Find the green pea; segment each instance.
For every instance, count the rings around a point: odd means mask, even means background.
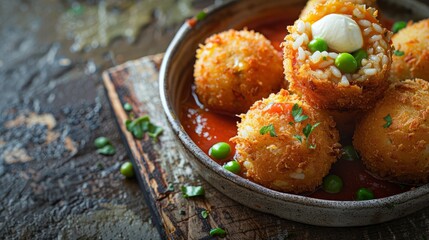
[[[116,152],[116,148],[109,144],[97,150],[98,153],[104,155],[111,156],[115,154]]]
[[[358,65],[356,60],[351,54],[347,53],[340,53],[336,59],[335,60],[335,64],[336,66],[341,72],[346,73],[354,73],[357,69]]]
[[[392,27],[392,32],[395,33],[399,32],[399,31],[407,26],[407,23],[404,21],[398,21],[394,23]]]
[[[121,165],[120,172],[121,174],[128,178],[130,178],[134,177],[134,171],[133,164],[129,161],[126,162]]]
[[[95,139],[94,144],[97,149],[99,149],[105,146],[110,144],[110,140],[108,138],[104,137],[99,137]]]
[[[350,161],[359,160],[359,156],[358,154],[352,145],[348,145],[344,147],[343,146],[341,159]]]
[[[124,110],[128,112],[132,111],[133,109],[132,105],[128,103],[125,103],[123,106]]]
[[[224,142],[220,142],[215,144],[209,149],[209,155],[214,158],[219,159],[223,159],[227,157],[230,153],[231,152],[231,148],[229,144]]]
[[[371,189],[365,188],[360,188],[356,193],[356,200],[361,201],[366,200],[370,200],[375,198],[374,194]]]
[[[320,52],[326,51],[328,50],[328,46],[325,40],[321,38],[315,38],[309,42],[308,47],[311,52],[321,51]]]
[[[343,182],[341,178],[339,176],[335,175],[329,175],[323,179],[323,189],[325,192],[332,193],[337,193],[341,191],[343,187]]]
[[[367,52],[363,49],[360,49],[356,51],[352,54],[355,59],[359,68],[360,67],[362,66],[362,63],[361,63],[363,59],[367,59],[368,57],[368,56]]]
[[[240,168],[241,168],[239,163],[237,161],[233,160],[231,161],[230,161],[223,165],[223,168],[231,172],[236,174],[240,172]]]

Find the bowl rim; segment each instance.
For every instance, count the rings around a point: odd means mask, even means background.
[[[191,33],[193,28],[186,21],[179,29],[165,52],[159,73],[159,90],[162,106],[172,129],[186,150],[192,153],[201,164],[217,173],[219,176],[232,183],[262,195],[285,202],[321,208],[334,208],[338,210],[358,210],[372,208],[381,208],[417,200],[429,195],[429,183],[413,188],[408,191],[387,197],[363,201],[351,200],[353,201],[327,200],[321,199],[273,190],[263,186],[225,170],[222,166],[214,161],[196,145],[181,125],[180,121],[167,94],[167,84],[168,70],[172,61],[172,57],[176,54],[178,46],[185,41],[187,36]],[[216,13],[233,4],[237,4],[240,0],[228,0],[220,5],[213,5],[205,9],[207,16]],[[198,21],[196,26],[203,24]]]

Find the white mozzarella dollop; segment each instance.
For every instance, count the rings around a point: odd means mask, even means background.
[[[313,38],[319,37],[323,39],[327,42],[329,48],[338,52],[352,52],[362,48],[363,44],[363,36],[358,24],[353,19],[346,15],[338,14],[329,14],[312,24],[311,29]]]

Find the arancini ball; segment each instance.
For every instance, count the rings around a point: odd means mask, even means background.
[[[282,89],[278,94],[272,94],[267,98],[255,102],[247,113],[241,115],[241,121],[238,125],[237,135],[231,139],[236,145],[236,159],[242,166],[244,176],[257,183],[269,188],[285,192],[300,193],[313,191],[320,185],[324,176],[328,174],[332,164],[336,161],[341,147],[339,143],[339,134],[335,127],[335,123],[329,115],[321,110],[315,109],[294,95],[290,95],[287,90]]]
[[[285,38],[283,44],[285,77],[290,83],[290,90],[296,93],[317,108],[342,111],[365,110],[371,108],[389,86],[388,75],[391,64],[391,58],[392,50],[390,44],[391,32],[382,26],[377,18],[377,10],[358,4],[336,0],[330,0],[323,4],[316,5],[315,9],[296,21],[293,26],[288,27],[289,34]]]
[[[243,30],[239,31],[235,30],[229,30],[209,37],[205,42],[197,51],[194,73],[196,92],[201,102],[210,109],[233,114],[239,114],[247,111],[254,102],[268,96],[269,94],[278,92],[284,83],[284,79],[281,55],[263,35],[253,31]]]
[[[425,19],[413,24],[408,23],[408,26],[398,32],[397,34],[393,35],[392,40],[395,51],[392,57],[392,65],[390,73],[390,80],[393,82],[402,81],[406,79],[420,78],[429,81],[429,19]]]
[[[353,143],[355,147],[360,154],[365,165],[371,172],[382,178],[405,183],[427,183],[429,180],[429,83],[421,79],[415,79],[392,84],[386,92],[384,98],[377,103],[375,107],[366,113],[356,126]]]

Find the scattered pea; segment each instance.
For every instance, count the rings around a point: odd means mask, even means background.
[[[336,66],[341,72],[346,73],[353,73],[357,70],[358,66],[356,59],[350,54],[348,53],[340,53],[336,59],[335,60],[335,64]]]
[[[114,148],[113,146],[109,144],[110,145],[106,145],[103,147],[98,149],[97,152],[100,154],[110,156],[114,155],[116,152],[115,146]]]
[[[226,231],[221,228],[213,228],[215,229],[211,229],[209,234],[211,235],[209,236],[214,236],[225,237],[226,235]]]
[[[406,27],[407,23],[404,21],[398,21],[394,23],[392,27],[392,32],[395,33],[399,32],[402,29]]]
[[[367,52],[363,49],[360,49],[356,51],[352,54],[355,59],[359,68],[360,67],[362,66],[362,63],[361,63],[363,59],[367,59],[368,57],[368,56]]]
[[[126,162],[121,165],[120,172],[121,174],[128,178],[130,178],[134,177],[134,171],[133,164],[129,161]]]
[[[202,11],[198,13],[195,17],[198,21],[200,21],[206,18],[207,14],[205,11]]]
[[[95,139],[94,144],[97,149],[103,148],[103,147],[107,145],[111,145],[110,140],[108,138],[104,137],[99,137]]]
[[[359,160],[359,156],[358,154],[352,145],[348,145],[344,147],[343,146],[341,159],[350,161]]]
[[[230,161],[223,165],[223,168],[231,172],[236,174],[240,172],[240,165],[237,161],[233,160],[231,161]]]
[[[366,200],[370,200],[375,198],[374,194],[371,189],[365,188],[360,188],[356,193],[356,200],[361,201]]]
[[[335,175],[329,175],[323,179],[323,189],[325,192],[332,193],[337,193],[341,191],[343,187],[343,182],[341,178],[339,176]]]
[[[132,111],[133,109],[132,105],[128,103],[125,103],[123,106],[124,110],[128,112]]]
[[[227,157],[230,153],[231,152],[231,148],[229,144],[224,142],[220,142],[215,144],[209,149],[209,155],[217,159],[223,159]]]

